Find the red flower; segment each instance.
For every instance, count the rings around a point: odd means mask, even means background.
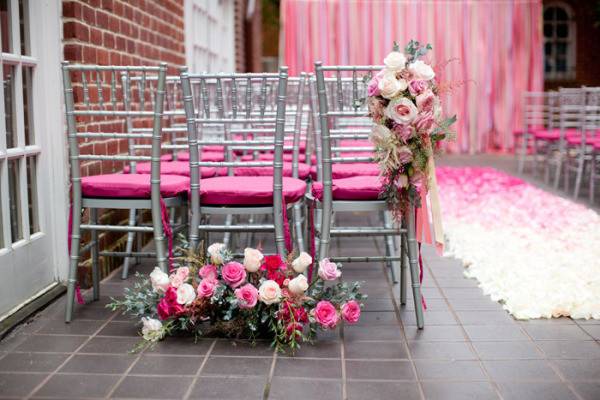
[[[274,272],[280,270],[285,269],[285,264],[282,259],[280,255],[276,254],[276,255],[265,256],[263,264],[261,268],[268,271],[269,272]]]
[[[175,288],[171,286],[170,286],[165,293],[164,300],[166,300],[168,304],[175,303],[177,298],[177,293]]]
[[[296,340],[302,339],[301,338],[301,333],[303,329],[303,325],[298,323],[291,323],[286,326],[286,336],[290,341],[294,336]]]
[[[157,308],[157,312],[161,320],[164,320],[170,317],[170,308],[169,304],[166,299],[167,298],[164,298],[158,303]]]
[[[308,314],[305,309],[304,307],[297,307],[293,309],[293,311],[294,317],[297,322],[303,323],[307,323],[308,321]]]
[[[284,282],[286,278],[285,274],[281,271],[280,270],[277,270],[273,271],[267,271],[267,279],[275,281],[281,287],[283,286],[283,282]]]

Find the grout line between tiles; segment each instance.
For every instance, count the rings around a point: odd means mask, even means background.
[[[183,399],[187,400],[190,397],[194,387],[199,378],[202,371],[207,363],[210,356],[215,346],[216,346],[217,341],[215,338],[211,344],[211,345],[207,351],[202,362],[199,367],[190,385],[183,398]]]
[[[263,400],[267,400],[270,394],[270,392],[273,376],[274,376],[275,366],[278,358],[277,349],[274,349],[272,358],[273,357],[268,376],[267,377],[267,381],[265,384],[263,391]]]

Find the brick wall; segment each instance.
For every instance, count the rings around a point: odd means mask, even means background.
[[[584,85],[589,86],[600,86],[600,68],[598,60],[598,54],[600,54],[600,27],[593,26],[600,21],[598,13],[596,1],[586,0],[561,0],[571,6],[574,14],[576,29],[576,74],[575,79],[566,81],[546,81],[545,84],[546,89],[555,89],[559,87],[571,87]],[[544,4],[548,4],[553,1],[544,0]]]
[[[64,60],[74,63],[109,65],[155,65],[161,62],[168,62],[170,73],[177,73],[176,67],[185,64],[183,0],[63,0],[63,30]],[[82,154],[89,153],[119,154],[127,152],[127,141],[118,139],[86,141],[80,148]],[[80,129],[92,132],[125,132],[124,120],[104,119],[78,119]],[[82,163],[82,176],[115,172],[122,169],[122,163],[109,161]],[[100,235],[100,245],[102,249],[122,249],[125,239],[123,235],[116,233],[105,233]],[[102,213],[101,222],[117,223],[127,219],[127,212],[112,211],[107,213]],[[104,275],[119,265],[122,260],[101,258],[101,268]],[[84,281],[88,281],[89,273],[89,264],[88,255],[83,254],[79,277]],[[74,81],[75,103],[83,101],[81,88],[78,81]],[[137,120],[136,126],[151,126],[151,121]]]

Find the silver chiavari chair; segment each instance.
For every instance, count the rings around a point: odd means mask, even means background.
[[[581,88],[560,88],[557,95],[558,109],[558,127],[559,131],[558,140],[553,158],[549,159],[549,163],[555,165],[554,188],[558,189],[565,162],[567,158],[569,149],[567,145],[567,137],[581,137],[582,115],[582,110],[585,106],[585,99],[584,94]],[[564,179],[565,191],[569,190],[568,174],[564,174]]]
[[[379,198],[381,187],[379,176],[354,176],[347,178],[337,178],[333,177],[334,165],[342,163],[374,163],[372,147],[335,147],[332,143],[332,135],[342,138],[347,134],[363,129],[366,112],[365,100],[366,96],[366,82],[360,74],[369,75],[383,68],[379,66],[323,66],[321,62],[315,62],[316,84],[320,125],[322,182],[315,182],[309,200],[314,202],[315,207],[323,209],[320,223],[319,260],[329,256],[330,237],[358,236],[382,236],[393,240],[386,242],[386,256],[329,257],[334,261],[347,262],[387,262],[400,261],[401,303],[406,304],[406,287],[404,254],[396,255],[394,238],[399,237],[402,247],[407,246],[417,324],[419,328],[423,328],[424,324],[419,275],[418,256],[418,245],[416,239],[415,208],[412,203],[401,227],[394,227],[385,200]],[[378,212],[382,214],[382,225],[377,227],[333,227],[333,215],[337,212]],[[369,152],[370,156],[343,156],[344,152]],[[350,76],[350,91],[344,91],[344,75]],[[326,74],[334,76],[335,85],[328,84]],[[352,117],[358,122],[353,124]],[[335,103],[329,100],[335,98]]]
[[[281,67],[278,74],[244,74],[240,73],[226,74],[189,74],[186,68],[181,69],[182,88],[187,121],[191,176],[191,206],[190,245],[195,246],[200,242],[200,232],[206,241],[209,232],[274,232],[277,250],[281,255],[286,255],[284,213],[293,208],[296,203],[302,202],[307,183],[299,179],[283,176],[283,161],[287,91],[287,68]],[[274,151],[274,161],[248,161],[232,158],[222,162],[207,162],[198,160],[197,146],[219,144],[225,146],[226,151]],[[214,215],[273,215],[273,224],[211,224],[209,218]],[[234,170],[240,167],[273,167],[273,176],[234,176]],[[229,169],[227,176],[198,180],[198,167],[206,166]],[[220,125],[224,139],[216,141],[197,137],[205,125]],[[276,98],[275,115],[267,110],[269,87],[276,87]],[[231,136],[232,131],[253,133],[253,137],[245,139]],[[206,89],[209,82],[216,82],[216,90],[213,97]],[[229,84],[233,94],[226,101],[223,88]],[[239,97],[242,81],[244,86],[243,97]]]
[[[570,173],[574,171],[576,178],[573,193],[573,198],[578,199],[585,171],[589,166],[592,170],[594,165],[592,162],[595,146],[600,136],[598,132],[600,128],[600,88],[581,87],[583,105],[580,109],[581,132],[581,136],[566,136],[566,142],[567,150],[565,156],[565,174],[566,190],[568,190],[568,182],[570,182]],[[593,184],[591,178],[590,181],[590,196],[592,196]]]
[[[534,175],[537,173],[537,162],[542,153],[538,151],[536,135],[546,130],[551,129],[551,122],[550,97],[553,95],[549,92],[525,92],[523,96],[523,128],[512,133],[515,139],[515,155],[518,159],[518,173],[520,174],[524,172],[526,161],[529,158],[531,162],[531,168]],[[532,154],[528,158],[530,150]]]
[[[139,232],[153,232],[156,249],[155,257],[159,266],[166,271],[168,264],[162,220],[161,205],[176,206],[184,203],[190,181],[184,177],[171,177],[165,180],[160,173],[161,122],[163,110],[166,70],[166,63],[156,67],[71,65],[65,62],[62,67],[71,170],[72,196],[70,259],[66,313],[65,322],[71,322],[76,284],[76,273],[81,252],[91,250],[93,282],[93,299],[99,299],[99,279],[98,256],[131,256],[124,252],[98,252],[98,231],[128,232],[132,230]],[[89,154],[79,149],[89,139],[131,139],[152,140],[151,155],[133,155]],[[117,173],[81,177],[81,161],[106,161],[119,163],[135,161],[149,161],[153,164],[151,174],[145,175],[133,174],[125,175]],[[152,226],[140,226],[104,225],[98,224],[98,209],[146,209],[152,212]],[[127,117],[152,120],[152,133],[138,133],[117,132],[105,133],[85,131],[85,122],[96,119],[113,122],[120,126]],[[131,75],[157,75],[156,84],[137,91],[132,88],[118,87],[118,75],[122,72]],[[80,233],[83,229],[91,232],[91,241],[84,249],[80,249]],[[86,208],[90,210],[90,220],[88,224],[81,223],[81,211]],[[129,105],[121,99],[125,95],[130,95],[136,100]],[[74,89],[82,94],[82,102],[75,103]],[[72,85],[72,77],[76,77],[81,84]]]

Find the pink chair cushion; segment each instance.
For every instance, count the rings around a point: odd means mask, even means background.
[[[560,129],[554,129],[548,130],[544,129],[544,130],[535,131],[534,134],[535,138],[539,140],[545,140],[554,141],[560,139]],[[581,135],[578,129],[565,129],[565,137]]]
[[[150,198],[151,194],[150,174],[106,174],[86,177],[83,177],[81,181],[82,193],[84,197],[119,198]],[[183,176],[171,175],[163,175],[161,178],[161,195],[164,197],[173,197],[188,191],[190,185],[189,178]]]
[[[374,162],[370,163],[354,163],[332,164],[332,179],[338,179],[347,178],[355,176],[375,176],[379,175],[380,171],[378,165]],[[316,165],[311,168],[311,175],[313,179],[316,179],[317,172]]]
[[[189,161],[174,161],[170,162],[161,162],[161,175],[171,175],[190,176],[190,166]],[[141,174],[151,174],[151,162],[145,162],[136,164],[136,173]],[[213,167],[200,167],[201,174],[201,178],[210,178],[215,176],[217,172],[217,168]],[[130,167],[126,166],[123,171],[126,175],[130,171]]]
[[[214,162],[220,162],[225,160],[225,154],[222,152],[207,151],[205,149],[201,154],[201,161]],[[177,161],[189,161],[189,151],[182,151],[177,154]]]
[[[234,176],[273,176],[273,167],[235,167],[234,170]],[[310,166],[303,163],[298,163],[298,178],[303,180],[307,179],[310,175]],[[292,177],[292,162],[284,162],[283,169],[283,177]]]
[[[201,182],[200,187],[201,203],[207,205],[273,205],[273,177],[259,176],[226,176],[206,179]],[[296,202],[304,196],[306,189],[306,184],[303,180],[285,177],[283,180],[283,195],[286,203],[288,204]]]
[[[543,126],[531,126],[533,127],[529,127],[528,130],[529,131],[535,134],[536,132],[544,130],[546,128]],[[523,129],[517,129],[519,130],[514,130],[513,133],[514,136],[522,136],[524,131]]]
[[[354,177],[338,179],[334,179],[332,185],[332,196],[334,200],[378,200],[382,188],[381,179],[377,176],[354,176]],[[312,194],[317,200],[322,200],[323,194],[323,186],[322,182],[314,182],[312,186]]]
[[[577,146],[581,145],[582,140],[582,136],[567,136],[566,141],[569,145]],[[593,137],[587,136],[586,139],[586,145],[595,145],[596,142],[600,142],[600,137]]]
[[[339,147],[373,147],[373,144],[370,140],[366,139],[345,139],[339,141]]]
[[[306,141],[300,141],[299,144],[299,151],[302,153],[304,153],[306,149]],[[284,142],[284,146],[289,147],[293,146],[293,140],[285,140]],[[283,151],[291,153],[293,151],[291,150],[285,150]]]

